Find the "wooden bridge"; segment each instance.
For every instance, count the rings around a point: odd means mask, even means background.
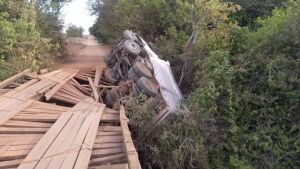
[[[106,90],[105,85],[111,85],[102,78],[102,68],[96,68],[95,70],[84,72],[69,69],[59,70],[40,75],[30,72],[30,70],[26,70],[0,83],[0,169],[12,168],[29,169],[34,168],[69,169],[73,168],[82,169],[88,168],[95,169],[140,169],[141,167],[138,159],[138,155],[134,146],[128,126],[128,120],[125,114],[125,109],[121,105],[119,110],[108,109],[102,102],[101,93]],[[103,88],[96,87],[103,86]]]

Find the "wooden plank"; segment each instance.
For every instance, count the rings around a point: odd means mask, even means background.
[[[123,143],[95,143],[93,147],[93,149],[99,149],[114,148],[123,148]]]
[[[28,128],[12,127],[0,127],[0,134],[41,134],[47,132],[48,129],[46,128]]]
[[[24,127],[39,128],[50,128],[52,125],[52,123],[46,123],[34,122],[18,121],[10,120],[8,121],[4,124],[1,126],[6,127]]]
[[[127,162],[126,164],[120,164],[108,165],[96,166],[92,166],[87,169],[129,169],[128,166]]]
[[[37,143],[43,135],[41,134],[25,134],[27,135],[21,134],[2,134],[1,136],[0,143],[1,147],[3,144],[4,146],[11,145],[18,145],[33,144]]]
[[[97,86],[99,84],[101,76],[102,76],[102,69],[100,67],[96,67],[96,70],[94,82],[94,86]]]
[[[122,136],[97,136],[95,142],[96,143],[118,143],[123,142],[123,140]]]
[[[98,101],[99,103],[99,95],[97,89],[94,85],[93,81],[92,80],[89,76],[88,79],[88,80],[93,92],[93,95],[97,103]]]
[[[104,114],[101,120],[101,122],[106,122],[111,123],[116,122],[116,123],[120,122],[120,116],[118,115],[108,114]]]
[[[98,135],[101,136],[120,136],[123,134],[120,132],[103,132],[101,131],[97,133],[97,137]]]
[[[71,109],[72,108],[57,105],[48,103],[45,103],[37,101],[33,101],[32,105],[28,106],[31,108],[43,109],[48,110],[52,110],[63,111],[67,111]]]
[[[4,153],[0,154],[0,161],[20,159],[25,158],[30,151],[31,150],[16,150],[14,151],[5,151]]]
[[[98,130],[101,131],[108,131],[108,132],[110,131],[115,132],[119,132],[117,131],[121,132],[122,130],[122,128],[118,126],[99,126]]]
[[[80,70],[75,70],[74,73],[73,73],[65,79],[60,82],[55,86],[48,92],[45,94],[45,96],[46,100],[50,100],[53,95],[67,83],[67,81],[68,81],[76,75],[79,71]]]
[[[18,160],[2,161],[0,163],[0,169],[1,169],[16,168],[22,161],[22,159],[18,159]]]
[[[118,115],[121,113],[118,111],[113,109],[105,108],[104,111],[105,114],[114,114]]]
[[[112,155],[104,157],[92,159],[89,164],[91,166],[101,165],[110,164],[122,163],[126,161],[126,155],[125,153],[121,153],[121,154]]]
[[[37,169],[50,168],[59,168],[64,160],[68,151],[72,149],[72,145],[73,141],[76,141],[76,137],[80,132],[81,127],[85,121],[86,117],[87,117],[88,113],[79,112],[75,112],[72,117],[76,116],[76,118],[72,118],[66,125],[66,127],[62,129],[60,134],[55,139],[52,144],[49,148],[47,152],[43,155],[43,157],[39,162],[35,168]],[[84,111],[89,111],[88,109]]]
[[[103,149],[93,150],[92,154],[92,158],[97,158],[106,156],[111,155],[117,154],[124,153],[124,151],[123,147],[118,147],[120,148],[111,148]]]
[[[19,169],[23,169],[34,168],[38,162],[44,154],[48,149],[61,130],[66,124],[69,121],[73,114],[70,112],[66,112],[68,113],[64,113],[40,140],[32,150],[27,156],[24,160],[19,167]]]
[[[123,134],[124,144],[126,152],[128,163],[130,169],[141,169],[141,166],[138,158],[138,154],[133,143],[131,136],[131,134],[128,127],[128,119],[125,114],[125,109],[122,105],[120,108],[120,117],[122,132]]]
[[[32,100],[28,100],[30,101],[25,102],[20,105],[15,105],[17,106],[10,111],[5,114],[2,115],[0,119],[0,125],[4,124],[6,122],[14,116],[25,108],[29,106],[32,102]]]
[[[75,106],[69,111],[67,113],[63,113],[62,115],[56,122],[42,138],[33,149],[25,159],[19,167],[20,168],[34,168],[39,164],[39,166],[43,166],[43,163],[40,164],[39,162],[42,161],[44,162],[46,160],[46,167],[49,161],[47,159],[51,158],[52,157],[48,155],[54,155],[55,153],[66,138],[70,136],[68,133],[72,131],[74,125],[80,125],[80,115],[82,118],[82,112],[90,105],[85,103],[90,102],[90,98],[84,100]]]
[[[75,165],[74,168],[76,169],[87,168],[89,164],[89,162],[92,152],[93,147],[97,133],[97,130],[99,125],[100,119],[103,113],[105,106],[106,105],[101,104],[100,103],[95,117],[92,123],[91,127],[88,132],[85,138],[79,154]]]
[[[27,69],[23,71],[5,80],[0,83],[0,89],[4,88],[14,81],[24,76],[25,74],[30,72],[30,69]]]
[[[94,118],[96,118],[96,114],[98,107],[95,106],[92,110],[93,111],[90,111],[88,116],[82,125],[74,141],[71,146],[71,149],[75,149],[77,147],[76,151],[73,151],[66,154],[67,155],[65,159],[61,158],[64,161],[60,161],[62,162],[61,168],[74,168],[75,163],[81,148],[79,147],[82,147],[84,143],[83,143],[86,136],[92,124]],[[55,168],[56,165],[57,167],[57,163],[61,163],[56,161],[55,160],[55,165],[52,165],[51,168]],[[82,160],[85,158],[89,160],[90,157],[89,156],[85,156]]]
[[[10,151],[23,150],[31,150],[34,146],[34,144],[29,144],[27,145],[18,145],[10,146],[8,150]]]
[[[58,118],[60,116],[40,116],[24,115],[17,115],[13,117],[12,120],[21,121],[37,122],[47,122],[51,123],[55,122]]]

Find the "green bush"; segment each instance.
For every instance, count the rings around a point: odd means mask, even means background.
[[[18,1],[0,0],[0,10],[1,8],[0,17],[0,61],[1,65],[0,67],[1,71],[0,78],[2,80],[16,73],[28,68],[35,70],[41,69],[46,67],[50,67],[55,65],[55,53],[59,47],[58,45],[49,43],[47,40],[41,38],[40,34],[36,27],[36,12],[34,7],[29,2],[25,1]]]

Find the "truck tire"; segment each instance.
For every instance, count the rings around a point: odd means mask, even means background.
[[[105,98],[106,100],[106,105],[109,107],[113,107],[115,102],[115,101],[110,94],[111,93],[107,93]]]
[[[115,102],[116,102],[116,100],[120,98],[120,96],[118,92],[118,89],[116,88],[112,88],[114,89],[109,90],[106,95],[105,100],[106,98],[106,104],[111,107],[113,107]]]
[[[158,89],[157,85],[148,79],[144,77],[141,77],[137,82],[136,84],[138,88],[139,89],[144,92],[147,96],[154,97],[158,94]]]
[[[140,62],[137,62],[132,66],[136,74],[140,77],[145,77],[149,79],[150,79],[154,76],[153,75],[150,69],[144,64]]]
[[[113,70],[109,68],[108,67],[105,71],[104,76],[107,81],[113,83],[113,84],[117,82],[119,79],[116,77],[115,76],[113,73]]]
[[[123,33],[124,38],[128,40],[137,40],[137,37],[136,36],[133,32],[129,30],[125,30]]]
[[[141,50],[140,46],[134,41],[130,40],[126,40],[123,44],[123,49],[127,51],[129,53],[135,56],[138,56],[140,54]]]

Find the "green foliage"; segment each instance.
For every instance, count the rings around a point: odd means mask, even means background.
[[[255,29],[259,27],[259,23],[256,23],[256,18],[259,17],[263,17],[263,18],[271,15],[272,14],[272,10],[279,7],[285,7],[288,0],[250,0],[252,1],[246,0],[227,0],[233,2],[240,5],[243,8],[239,12],[232,14],[231,17],[236,20],[239,24],[241,26],[249,26],[251,29]]]
[[[68,37],[82,37],[84,30],[82,27],[78,27],[75,25],[69,25],[68,29],[66,31]]]
[[[54,65],[55,56],[49,52],[57,51],[58,46],[54,44],[50,44],[46,39],[42,39],[38,30],[37,29],[36,11],[33,5],[26,1],[18,1],[0,0],[0,10],[1,8],[0,17],[0,53],[1,73],[0,79],[6,78],[12,74],[28,68],[35,70],[43,68]]]
[[[175,118],[159,126],[156,126],[152,123],[154,114],[153,109],[149,108],[149,104],[146,102],[145,97],[141,96],[127,105],[127,112],[130,119],[130,124],[132,128],[132,133],[135,139],[135,144],[139,152],[139,155],[142,160],[142,164],[143,168],[164,168],[168,169],[179,168],[207,168],[206,152],[204,148],[202,135],[198,129],[199,126],[195,120],[193,120],[191,116],[188,116],[172,117]]]
[[[221,1],[215,0],[202,1],[164,0],[145,1],[139,0],[113,0],[99,5],[101,9],[98,20],[92,29],[96,36],[109,42],[120,36],[124,29],[133,29],[140,32],[148,40],[155,42],[158,47],[157,52],[170,61],[176,76],[180,75],[182,64],[187,62],[186,74],[191,80],[183,83],[182,88],[187,91],[186,105],[192,113],[184,116],[172,117],[163,124],[155,127],[149,121],[154,113],[150,110],[145,108],[144,102],[136,102],[134,108],[129,108],[130,123],[144,168],[231,168],[235,169],[266,168],[300,168],[300,127],[299,123],[300,97],[300,57],[300,0],[289,1],[281,9],[281,1],[237,1],[242,7],[241,12],[239,6]],[[236,18],[240,25],[246,25],[249,27],[240,27],[232,20],[233,16],[241,17],[241,13],[248,20],[244,21]],[[253,29],[253,25],[260,25]]]

